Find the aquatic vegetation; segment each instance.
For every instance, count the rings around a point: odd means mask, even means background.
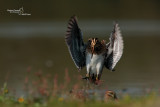
[[[84,84],[81,79],[81,76],[75,76],[75,78],[71,78],[69,75],[68,69],[65,69],[64,74],[64,82],[60,84],[59,80],[58,75],[54,75],[53,77],[49,74],[45,74],[40,70],[32,75],[32,74],[29,70],[24,80],[24,88],[25,96],[19,96],[21,97],[16,96],[11,92],[14,91],[9,88],[8,87],[6,81],[0,91],[0,104],[4,107],[11,107],[9,106],[16,107],[22,107],[26,106],[37,107],[42,107],[47,106],[45,107],[57,106],[64,107],[62,106],[69,107],[71,106],[76,107],[74,106],[81,107],[91,107],[89,106],[96,107],[98,106],[103,107],[107,107],[105,106],[114,107],[129,107],[127,106],[134,107],[148,107],[159,106],[160,104],[159,102],[160,98],[154,91],[146,92],[146,96],[134,97],[131,96],[127,94],[123,95],[121,98],[117,98],[117,96],[115,92],[106,90],[103,95],[95,91],[93,91],[93,87],[91,86],[84,86]],[[74,80],[74,84],[73,82],[71,86],[71,81],[73,81]],[[92,89],[92,91],[89,90]]]

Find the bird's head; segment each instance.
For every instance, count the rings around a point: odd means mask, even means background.
[[[104,41],[105,40],[99,41],[98,38],[90,38],[88,41],[88,48],[89,52],[93,55],[93,54],[97,54],[101,53],[104,48],[103,44],[105,43],[103,43]]]
[[[105,101],[113,101],[118,99],[116,93],[113,91],[106,91],[105,96]]]
[[[89,41],[92,54],[94,53],[95,49],[95,45],[99,42],[98,38],[90,38]]]
[[[87,48],[89,52],[93,55],[94,54],[98,54],[105,50],[106,46],[105,43],[106,45],[105,40],[99,41],[99,39],[97,38],[90,38],[88,41],[88,48]]]

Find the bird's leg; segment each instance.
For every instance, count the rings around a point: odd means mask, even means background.
[[[89,78],[89,73],[88,74],[87,72],[86,77]]]
[[[100,78],[101,70],[102,63],[100,61],[98,64],[97,62],[96,71],[96,81],[98,82]]]
[[[96,81],[98,81],[98,74],[96,77]]]
[[[100,80],[98,78],[98,73],[97,71],[96,80],[96,81]]]
[[[90,68],[91,67],[87,66],[87,70],[86,77],[84,78],[89,79],[90,73]]]
[[[89,73],[87,72],[86,76],[81,79],[85,79],[88,80],[89,78]]]

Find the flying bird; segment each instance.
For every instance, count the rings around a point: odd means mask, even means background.
[[[115,23],[114,26],[113,31],[112,31],[109,39],[109,43],[107,43],[107,45],[105,40],[100,41],[98,38],[89,38],[87,42],[88,43],[84,43],[82,33],[78,25],[77,18],[76,16],[72,16],[69,21],[65,37],[65,41],[67,45],[71,56],[77,68],[80,70],[84,67],[86,66],[87,70],[86,76],[82,79],[86,79],[89,80],[93,83],[97,84],[101,77],[104,66],[105,67],[111,71],[114,71],[114,68],[117,63],[120,59],[123,53],[123,39],[121,35],[120,29],[118,23]]]

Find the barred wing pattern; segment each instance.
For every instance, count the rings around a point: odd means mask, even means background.
[[[77,67],[78,68],[80,69],[86,65],[85,62],[85,52],[86,46],[83,41],[82,34],[80,28],[78,27],[77,20],[76,16],[72,16],[69,21],[67,31],[65,36],[65,40],[67,45],[72,58],[74,62]]]
[[[123,40],[121,34],[120,29],[117,23],[114,25],[114,28],[109,39],[110,41],[107,45],[106,43],[107,53],[105,60],[105,64],[104,62],[106,68],[108,68],[108,69],[113,71],[113,69],[118,61],[119,61],[123,53],[123,46],[124,48]]]

